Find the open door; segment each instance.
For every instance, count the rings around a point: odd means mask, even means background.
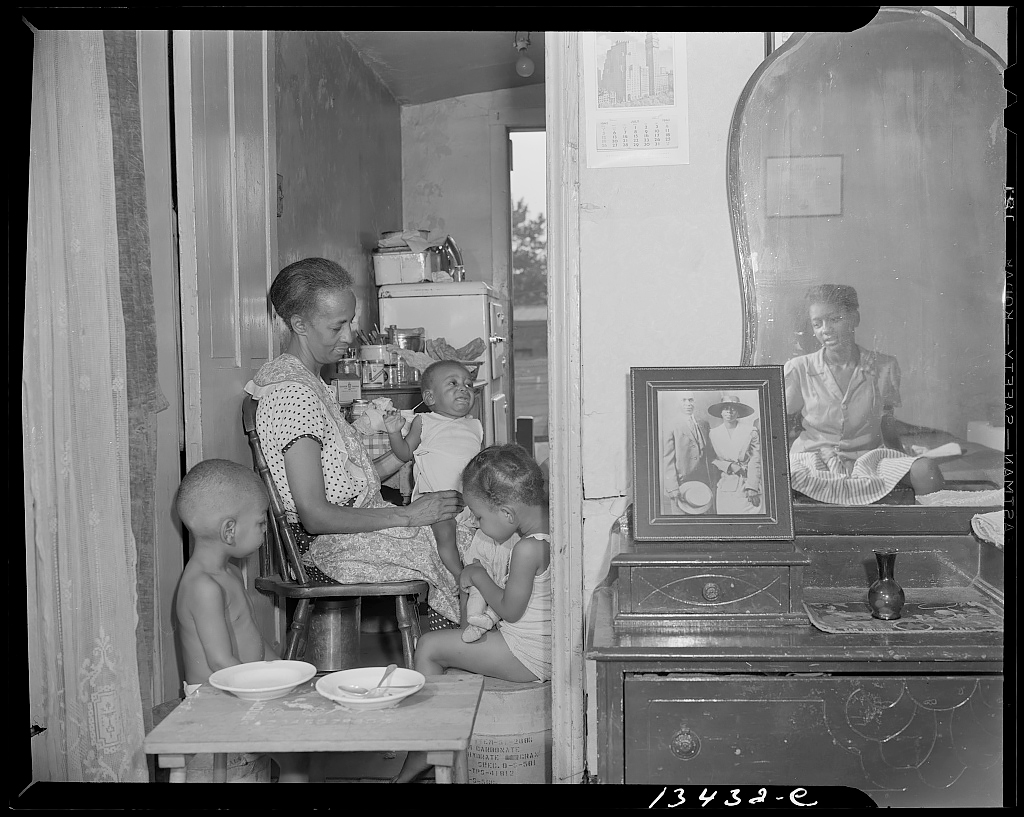
[[[223,458],[250,465],[251,459],[241,425],[240,408],[244,385],[274,352],[271,322],[266,297],[277,266],[274,48],[273,31],[175,31],[173,37],[174,102],[179,233],[186,469],[208,458]],[[282,641],[280,622],[269,599],[253,591],[260,626],[270,641]],[[250,590],[257,563],[255,555],[243,568]]]

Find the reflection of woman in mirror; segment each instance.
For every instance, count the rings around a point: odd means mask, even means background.
[[[944,481],[935,460],[905,455],[895,429],[894,408],[900,406],[900,368],[895,357],[858,346],[853,336],[860,320],[857,292],[850,286],[829,284],[812,287],[806,297],[811,326],[822,349],[785,362],[786,409],[792,414],[799,413],[803,428],[789,450],[793,489],[822,502],[849,505],[869,504],[888,494],[899,482],[909,480],[917,496],[941,489]]]
[[[714,451],[713,465],[721,472],[717,483],[716,494],[717,513],[722,514],[751,514],[761,512],[760,459],[760,442],[758,430],[748,423],[742,423],[738,421],[753,414],[754,409],[743,403],[733,394],[723,394],[721,402],[714,404],[708,408],[708,415],[722,418],[722,423],[711,429],[709,435]]]

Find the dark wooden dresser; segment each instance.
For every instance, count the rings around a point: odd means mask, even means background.
[[[671,547],[632,543],[613,559],[608,579],[595,595],[589,621],[587,658],[597,663],[598,783],[685,785],[851,786],[867,793],[880,806],[999,806],[1003,795],[1003,631],[828,633],[812,625],[801,602],[866,591],[876,574],[873,547],[898,546],[896,575],[910,600],[974,594],[1002,614],[1003,594],[1002,551],[966,535],[909,536],[896,543],[891,536],[799,536],[790,552],[730,553],[727,558],[699,557]]]

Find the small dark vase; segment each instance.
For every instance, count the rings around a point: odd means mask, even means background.
[[[894,578],[894,567],[897,554],[897,550],[874,550],[877,562],[879,578],[869,586],[868,599],[871,615],[875,618],[883,620],[894,620],[900,618],[905,599],[904,591]]]

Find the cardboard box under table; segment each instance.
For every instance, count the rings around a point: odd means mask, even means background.
[[[391,708],[365,711],[347,709],[320,695],[315,689],[316,678],[297,687],[284,697],[262,701],[247,701],[204,684],[196,694],[184,700],[144,738],[145,753],[158,755],[158,766],[171,769],[171,782],[184,782],[186,756],[202,752],[214,754],[214,782],[226,782],[226,753],[425,751],[435,768],[436,783],[468,782],[468,751],[483,689],[482,675],[428,676],[423,688]]]

